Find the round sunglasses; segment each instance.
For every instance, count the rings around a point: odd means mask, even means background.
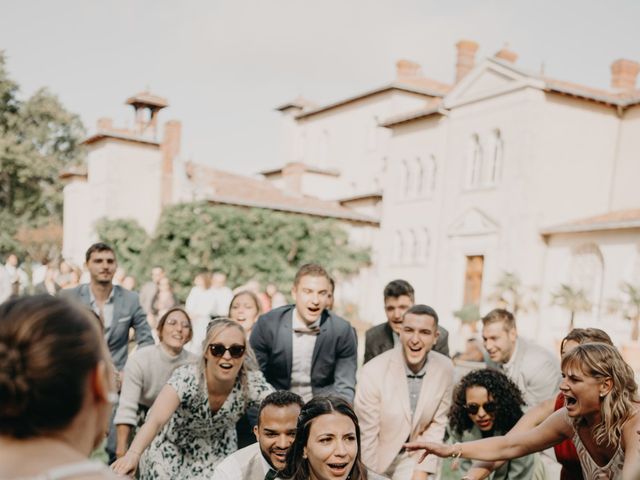
[[[239,358],[243,356],[245,352],[246,348],[244,345],[235,344],[228,347],[220,343],[213,344],[209,344],[208,348],[211,354],[215,357],[222,357],[228,351],[232,358]]]
[[[495,412],[497,408],[496,402],[487,402],[482,405],[474,404],[476,403],[466,404],[464,407],[468,413],[472,415],[476,415],[481,407],[482,407],[485,412],[490,414]]]

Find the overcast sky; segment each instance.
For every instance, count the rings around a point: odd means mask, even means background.
[[[621,57],[640,60],[640,1],[565,0],[439,0],[312,0],[180,0],[0,0],[0,48],[6,52],[10,74],[20,84],[24,97],[45,86],[58,95],[67,108],[79,114],[91,132],[98,117],[111,116],[117,124],[131,123],[132,114],[122,101],[145,88],[168,99],[171,106],[161,114],[162,122],[175,117],[183,122],[182,156],[221,168],[250,173],[284,163],[279,156],[279,115],[273,108],[300,95],[321,104],[389,83],[395,76],[395,61],[404,57],[420,63],[426,76],[449,83],[454,77],[455,43],[464,37],[480,43],[479,58],[493,54],[506,43],[519,54],[518,65],[537,72],[543,66],[548,76],[598,87],[608,87],[610,62]]]

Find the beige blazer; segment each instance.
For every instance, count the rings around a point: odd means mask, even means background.
[[[448,357],[433,351],[428,354],[426,372],[417,404],[415,414],[412,419],[404,358],[400,345],[379,355],[363,366],[357,386],[354,405],[360,423],[361,433],[362,459],[367,467],[383,475],[400,451],[406,440],[442,442],[447,422],[447,414],[451,403],[454,374],[453,364]],[[437,472],[437,458],[430,455],[421,464],[417,464],[415,469],[432,473]],[[416,460],[420,453],[415,453]]]

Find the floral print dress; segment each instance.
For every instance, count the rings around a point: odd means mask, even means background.
[[[176,369],[168,382],[176,391],[180,399],[180,404],[171,418],[156,437],[141,458],[139,469],[140,479],[210,479],[218,462],[237,450],[237,440],[235,426],[248,407],[255,406],[273,390],[260,371],[248,371],[248,393],[244,394],[240,381],[237,381],[221,408],[215,413],[210,409],[206,387],[199,382],[201,374],[197,365],[186,365]]]

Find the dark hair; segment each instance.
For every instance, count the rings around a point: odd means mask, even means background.
[[[184,308],[176,306],[166,311],[158,321],[156,329],[158,333],[160,341],[162,338],[162,330],[167,319],[170,314],[176,311],[178,311],[184,314],[188,321],[190,326],[190,330],[189,337],[187,342],[193,338],[193,323],[189,315]]]
[[[260,425],[261,413],[266,407],[270,405],[277,407],[285,407],[291,405],[297,405],[302,408],[304,405],[304,400],[299,395],[289,391],[283,390],[280,390],[273,392],[264,398],[260,404],[257,419],[257,424]]]
[[[252,301],[254,302],[259,316],[262,312],[262,308],[261,303],[255,293],[249,290],[242,290],[235,294],[229,304],[229,309],[228,314],[230,318],[231,314],[231,307],[234,301],[239,297],[243,295],[247,295],[251,297]]]
[[[563,352],[566,342],[573,341],[579,344],[590,343],[604,343],[613,346],[613,343],[609,335],[603,330],[596,328],[574,328],[562,339],[560,351]]]
[[[501,322],[504,322],[504,329],[507,331],[511,330],[516,327],[514,315],[510,312],[505,309],[499,309],[499,308],[491,311],[482,318],[482,322],[483,326],[490,324]]]
[[[0,434],[22,439],[56,432],[67,427],[81,409],[84,400],[87,377],[100,361],[104,360],[106,348],[95,319],[87,310],[64,299],[47,295],[39,295],[9,300],[0,306]]]
[[[439,321],[438,316],[436,312],[432,307],[422,304],[416,304],[409,308],[403,315],[403,319],[406,314],[423,315],[427,315],[433,317],[435,321],[435,325],[438,326]]]
[[[329,280],[331,291],[332,294],[335,290],[335,280],[331,277],[329,277]]]
[[[367,480],[367,471],[361,459],[361,447],[360,430],[358,418],[350,404],[341,397],[331,395],[327,396],[317,396],[304,405],[298,418],[295,439],[287,454],[286,466],[282,473],[283,478],[291,480],[308,480],[310,476],[308,461],[303,458],[304,449],[308,441],[311,425],[314,419],[325,414],[338,413],[348,417],[354,422],[358,450],[354,464],[348,478],[352,480]]]
[[[325,277],[331,283],[331,278],[325,269],[321,266],[317,264],[309,263],[301,266],[297,272],[294,279],[293,285],[297,286],[301,278],[305,276]]]
[[[514,426],[523,414],[522,408],[525,404],[521,391],[507,376],[498,370],[488,369],[473,370],[464,376],[455,387],[453,395],[453,401],[448,414],[450,427],[460,435],[465,431],[471,429],[474,425],[466,410],[466,390],[473,386],[483,387],[487,390],[488,394],[496,404],[496,408],[494,424],[494,431],[504,434]]]
[[[113,253],[115,257],[115,252],[111,246],[107,244],[102,242],[98,242],[90,246],[86,252],[85,257],[85,262],[89,262],[91,255],[95,252],[109,251]]]
[[[383,293],[384,299],[391,297],[396,298],[402,296],[408,296],[413,302],[415,294],[413,287],[406,281],[401,279],[397,279],[388,283],[385,287]]]

